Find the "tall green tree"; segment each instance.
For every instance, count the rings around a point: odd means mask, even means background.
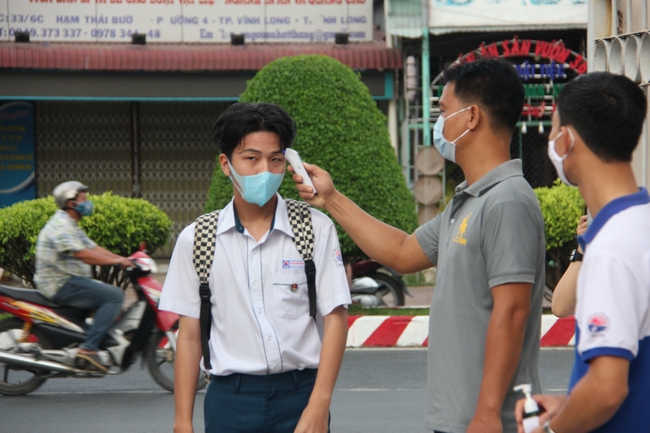
[[[400,228],[410,233],[418,226],[414,200],[407,186],[388,134],[386,118],[379,109],[357,73],[337,60],[323,55],[300,55],[277,59],[264,67],[248,82],[246,91],[239,97],[242,102],[266,102],[280,105],[296,120],[297,134],[293,146],[306,162],[315,163],[330,173],[337,188],[370,214],[386,223]],[[232,186],[217,164],[213,177],[205,210],[209,211],[224,207],[232,197]],[[345,232],[337,225],[343,256],[348,262],[364,256]],[[288,174],[279,190],[281,196],[299,199],[297,192]]]

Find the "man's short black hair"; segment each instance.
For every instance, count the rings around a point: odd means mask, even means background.
[[[294,119],[280,106],[268,103],[235,103],[226,109],[217,119],[213,127],[213,135],[216,143],[219,147],[221,153],[225,154],[229,160],[235,148],[239,146],[244,138],[249,134],[257,132],[269,132],[277,134],[279,138],[281,150],[290,147],[295,137],[296,125]]]
[[[455,96],[461,101],[470,104],[478,104],[486,111],[489,117],[490,125],[494,131],[505,131],[512,133],[522,114],[525,95],[523,84],[513,64],[502,59],[484,58],[471,62],[455,63],[446,68],[443,72],[443,79],[446,84],[453,83]]]
[[[579,77],[566,85],[559,94],[557,104],[559,118],[561,126],[573,126],[590,150],[604,162],[628,162],[632,160],[632,154],[638,143],[646,114],[647,104],[644,92],[633,81],[626,77],[605,72],[592,72]]]

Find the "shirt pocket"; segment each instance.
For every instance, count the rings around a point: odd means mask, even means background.
[[[309,314],[309,304],[307,282],[305,273],[299,273],[295,274],[273,274],[273,296],[275,303],[275,316],[288,319],[295,319]]]

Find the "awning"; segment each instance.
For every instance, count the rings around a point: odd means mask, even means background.
[[[88,71],[145,71],[149,72],[198,71],[256,71],[275,59],[282,57],[303,54],[322,54],[335,58],[356,70],[386,70],[401,69],[402,59],[399,49],[387,47],[383,42],[351,43],[345,45],[319,44],[249,44],[241,46],[226,44],[151,44],[145,45],[82,43],[27,43],[1,42],[0,47],[0,68],[13,69]]]

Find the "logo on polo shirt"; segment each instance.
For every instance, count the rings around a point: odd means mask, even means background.
[[[460,225],[459,229],[456,235],[453,239],[453,241],[462,245],[466,245],[467,241],[465,237],[465,233],[468,225],[468,220],[472,214],[471,211],[462,221]]]
[[[587,324],[587,328],[588,328],[592,336],[604,335],[609,328],[609,320],[606,315],[601,313],[597,313],[589,317]]]

